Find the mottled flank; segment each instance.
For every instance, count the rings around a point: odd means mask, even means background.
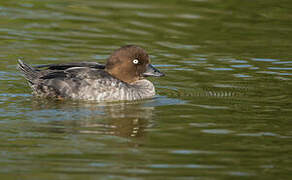
[[[154,76],[160,76],[164,75],[150,65],[148,56],[144,55],[145,59],[139,58],[141,68],[137,64],[132,65],[134,60],[138,58],[133,52],[135,48],[131,50],[129,59],[123,51],[123,58],[120,58],[116,50],[115,54],[115,58],[120,60],[115,64],[110,64],[112,69],[119,68],[119,66],[124,67],[124,74],[131,71],[132,69],[136,70],[133,76],[127,74],[123,77],[119,77],[119,74],[115,75],[107,70],[106,66],[96,63],[88,62],[46,65],[38,66],[35,68],[30,66],[19,60],[18,68],[24,75],[33,91],[34,96],[49,98],[84,100],[107,101],[136,100],[150,98],[155,95],[155,90],[154,85],[143,77],[143,73],[149,77],[149,73]],[[141,50],[139,48],[138,56],[140,57],[144,54],[139,54]],[[128,82],[120,80],[125,79],[129,80]],[[132,67],[128,71],[127,67]],[[41,68],[47,68],[45,69],[39,69]]]

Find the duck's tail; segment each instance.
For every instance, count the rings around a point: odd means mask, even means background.
[[[38,70],[37,70],[29,65],[23,62],[22,60],[18,59],[18,63],[17,68],[20,72],[22,72],[26,80],[27,79],[31,85],[35,83],[34,82],[38,77]]]

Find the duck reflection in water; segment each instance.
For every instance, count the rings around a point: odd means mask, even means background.
[[[153,100],[130,102],[109,103],[97,104],[98,103],[71,101],[64,102],[54,101],[40,102],[36,99],[33,104],[34,109],[34,113],[38,115],[37,121],[43,121],[44,118],[49,126],[38,130],[61,133],[79,133],[90,134],[113,135],[124,137],[143,137],[145,133],[144,129],[152,125],[152,116],[154,108],[153,106],[147,106],[147,104]]]

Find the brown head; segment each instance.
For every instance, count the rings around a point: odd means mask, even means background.
[[[113,52],[107,61],[105,69],[108,73],[117,78],[125,82],[130,83],[131,83],[140,79],[147,76],[157,76],[155,77],[163,76],[164,74],[160,72],[151,65],[149,57],[145,50],[140,47],[133,45],[126,45],[128,46],[124,46]]]

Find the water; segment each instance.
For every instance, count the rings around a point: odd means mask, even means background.
[[[210,180],[219,179],[290,179],[292,175],[292,118],[292,58],[292,40],[291,1],[278,1],[269,0],[261,1],[186,0],[182,1],[169,0],[149,1],[110,1],[70,0],[65,1],[49,0],[38,1],[26,0],[0,1],[0,170],[0,179],[196,179]],[[166,74],[166,77],[151,79],[155,84],[158,94],[154,99],[134,102],[118,103],[104,103],[64,101],[50,101],[32,97],[29,88],[24,80],[16,70],[16,60],[20,58],[31,64],[42,64],[77,61],[96,61],[102,63],[114,49],[127,44],[136,44],[145,48],[151,56],[153,64]]]

